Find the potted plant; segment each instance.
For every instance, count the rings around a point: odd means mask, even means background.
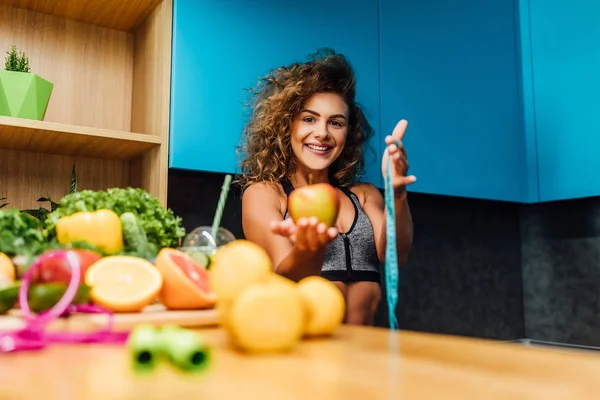
[[[0,70],[0,115],[5,116],[38,120],[43,120],[45,115],[53,88],[53,83],[46,80],[35,74],[30,72],[29,61],[26,55],[22,52],[17,52],[17,47],[13,45],[5,58],[5,70]]]

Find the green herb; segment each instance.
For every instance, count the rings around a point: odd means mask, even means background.
[[[61,199],[57,208],[46,216],[46,234],[49,239],[55,238],[55,228],[58,221],[61,217],[68,216],[80,211],[95,211],[101,209],[110,209],[120,216],[127,212],[133,213],[137,218],[147,237],[149,245],[156,249],[178,246],[180,240],[185,234],[181,218],[174,215],[173,211],[162,206],[159,200],[142,189],[129,187],[127,188],[113,188],[103,191],[84,190],[66,195]],[[125,252],[135,253],[138,249],[134,248],[125,242]]]
[[[50,202],[50,210],[43,207],[36,209],[28,209],[22,210],[22,212],[30,215],[38,219],[43,221],[50,212],[55,210],[59,204],[52,200],[52,199],[48,194],[47,197],[42,197],[36,200],[39,202]]]
[[[0,209],[1,209],[7,206],[10,203],[5,203],[7,202],[0,204]],[[5,197],[0,197],[0,201],[3,201],[8,199]]]
[[[70,192],[68,193],[75,193],[77,190],[77,179],[75,167],[75,164],[73,164],[72,169],[71,179],[70,188]]]
[[[36,218],[15,208],[5,209],[0,210],[0,251],[10,256],[21,255],[34,255],[42,253],[48,244],[44,241],[43,227],[42,222]]]
[[[50,202],[50,210],[45,208],[41,207],[37,209],[30,209],[22,210],[22,212],[29,214],[43,221],[44,221],[49,213],[56,210],[58,208],[58,204],[47,194],[47,197],[42,197],[37,200],[37,202]],[[75,163],[72,168],[71,180],[70,185],[70,193],[75,193],[77,188],[77,179],[75,171]]]
[[[11,50],[6,53],[7,55],[5,58],[5,68],[7,71],[22,72],[30,72],[29,61],[26,55],[22,52],[17,52],[17,46],[12,44]]]

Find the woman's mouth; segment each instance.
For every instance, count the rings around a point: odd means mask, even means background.
[[[305,144],[305,147],[312,153],[318,155],[325,155],[329,153],[329,152],[333,147],[328,145],[312,144]]]

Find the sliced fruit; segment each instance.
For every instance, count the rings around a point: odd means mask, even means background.
[[[57,282],[47,283],[31,285],[28,292],[28,302],[31,312],[39,312],[48,310],[57,304],[60,299],[64,296],[68,285],[64,283]],[[84,284],[80,284],[73,300],[71,304],[84,304],[89,302],[90,298],[90,287]]]
[[[169,309],[202,309],[214,307],[216,300],[216,296],[211,290],[209,283],[209,275],[205,268],[199,265],[186,253],[176,249],[168,248],[163,248],[158,255],[155,264],[163,277],[163,282],[162,287],[159,293],[159,298],[162,304]]]
[[[305,335],[309,336],[320,335],[328,335],[334,332],[343,322],[345,311],[345,300],[343,295],[339,289],[331,282],[326,279],[319,276],[311,276],[300,280],[297,284],[297,288],[303,299],[307,314],[307,319],[305,327]]]
[[[273,273],[272,262],[267,252],[260,246],[252,242],[242,239],[238,239],[219,248],[212,259],[210,269],[210,275],[211,287],[218,297],[218,301],[231,302],[244,288],[253,283],[266,281]]]
[[[16,277],[15,267],[11,259],[4,253],[0,252],[0,288],[11,284],[15,281]]]
[[[255,283],[244,289],[232,303],[227,316],[228,320],[226,326],[233,340],[233,343],[243,350],[251,352],[266,352],[285,351],[290,349],[300,341],[304,330],[304,322],[305,312],[301,297],[295,287],[273,281],[269,283]]]
[[[10,310],[16,306],[18,302],[18,295],[20,287],[20,282],[16,282],[0,289],[0,314],[6,314]]]
[[[147,260],[131,256],[115,256],[103,257],[91,266],[85,276],[85,283],[91,287],[91,298],[93,302],[114,312],[137,312],[153,302],[157,296],[163,284],[163,277],[157,268]]]

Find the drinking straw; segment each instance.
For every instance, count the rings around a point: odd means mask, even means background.
[[[223,210],[225,206],[226,199],[228,194],[232,177],[228,173],[225,177],[216,211],[212,225],[212,229],[211,234],[216,243],[217,237],[217,232],[221,222]]]

